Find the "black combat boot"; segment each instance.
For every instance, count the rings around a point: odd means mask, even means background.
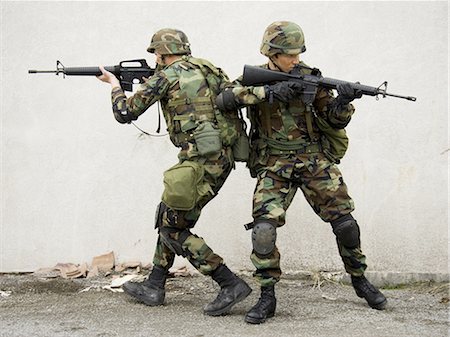
[[[252,290],[245,281],[244,281],[231,272],[225,265],[222,264],[212,272],[211,277],[219,284],[221,288],[215,300],[208,304],[204,308],[204,313],[211,316],[217,316],[226,314],[229,312],[233,305],[243,300],[250,294]]]
[[[147,305],[152,306],[156,306],[164,304],[165,292],[165,283],[168,275],[168,271],[163,268],[159,266],[155,266],[149,276],[145,281],[140,283],[134,282],[127,282],[122,285],[123,290],[128,294]]]
[[[360,277],[352,276],[351,277],[352,284],[358,297],[365,298],[369,305],[371,307],[378,310],[382,310],[386,308],[387,300],[383,294],[376,288],[363,276]]]
[[[245,322],[253,324],[257,324],[264,323],[266,319],[274,316],[276,307],[276,299],[274,289],[274,285],[266,287],[261,287],[261,295],[256,305],[250,309],[247,313],[245,317]]]

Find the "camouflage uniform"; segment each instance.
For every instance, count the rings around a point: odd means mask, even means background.
[[[265,87],[243,87],[239,78],[232,90],[236,104],[249,106],[248,115],[252,125],[250,135],[252,149],[249,164],[252,176],[258,178],[253,199],[253,213],[254,223],[263,220],[272,223],[277,227],[283,226],[285,222],[285,215],[299,187],[311,207],[326,222],[331,222],[350,214],[354,209],[354,203],[349,195],[341,173],[336,164],[337,160],[330,154],[327,141],[318,125],[318,117],[338,129],[343,129],[349,122],[355,108],[350,104],[339,110],[333,108],[334,97],[332,92],[319,87],[312,105],[305,104],[299,96],[286,103],[278,101],[268,102]],[[278,53],[287,54],[298,54],[306,51],[303,34],[298,26],[292,23],[276,22],[266,30],[260,52],[270,58]],[[262,256],[253,250],[251,259],[256,268],[255,275],[262,287],[270,286],[279,281],[281,273],[280,264],[280,255],[276,246],[270,254]],[[347,247],[337,239],[338,248],[347,272],[355,276],[361,276],[366,268],[365,259],[359,244],[355,247]],[[300,62],[299,70],[301,74],[310,74],[315,70]],[[285,29],[280,40],[280,27]],[[259,66],[267,69],[269,64]]]
[[[216,97],[229,83],[226,74],[206,60],[195,58],[190,55],[190,46],[186,35],[182,31],[168,28],[160,30],[153,35],[148,51],[156,54],[159,70],[141,86],[140,90],[128,99],[119,87],[112,90],[112,100],[114,116],[121,123],[129,123],[136,119],[157,101],[160,101],[172,143],[181,150],[178,155],[179,162],[164,172],[164,189],[162,200],[157,209],[155,222],[158,230],[158,239],[153,260],[154,266],[147,279],[142,283],[126,282],[122,287],[126,293],[149,306],[163,305],[165,297],[165,284],[169,269],[173,264],[176,254],[187,258],[193,266],[203,274],[208,275],[219,284],[220,289],[216,298],[203,308],[205,314],[215,316],[227,314],[235,304],[246,298],[253,291],[246,282],[237,276],[223,263],[223,259],[212,251],[203,239],[192,233],[190,229],[194,227],[204,206],[215,197],[227,178],[234,166],[233,145],[239,137],[242,125],[236,110],[222,113],[215,104]]]
[[[351,278],[357,296],[364,297],[372,308],[383,310],[388,300],[363,276],[366,268],[365,257],[361,251],[359,226],[351,214],[355,207],[337,165],[347,149],[348,139],[345,129],[355,111],[350,102],[363,95],[348,84],[337,84],[338,97],[334,98],[332,92],[323,88],[296,81],[286,81],[270,82],[263,86],[243,86],[243,83],[258,83],[281,77],[275,72],[259,71],[261,76],[257,78],[258,71],[253,70],[246,74],[246,82],[239,78],[233,87],[220,94],[217,100],[218,106],[225,111],[237,106],[248,106],[248,117],[251,122],[250,139],[251,151],[248,163],[251,175],[258,178],[253,198],[253,223],[246,225],[252,229],[252,249],[251,260],[256,268],[254,274],[261,287],[261,295],[256,304],[246,313],[245,322],[259,325],[275,315],[277,300],[275,294],[275,285],[280,279],[281,273],[279,252],[276,246],[276,229],[285,224],[285,215],[299,187],[312,208],[325,222],[329,222],[336,237],[339,253]],[[300,77],[320,74],[318,69],[311,68],[299,61],[299,54],[306,50],[303,32],[297,24],[285,21],[270,24],[264,34],[260,50],[271,61],[260,68],[277,69],[282,72],[290,72]]]
[[[199,163],[204,169],[203,183],[209,184],[209,192],[196,202],[194,208],[187,210],[178,210],[162,205],[158,216],[160,229],[165,228],[173,240],[178,242],[177,253],[186,257],[202,274],[209,274],[223,262],[222,258],[213,252],[203,239],[191,233],[189,229],[193,227],[197,221],[204,206],[215,197],[233,168],[234,163],[230,145],[236,133],[233,125],[229,124],[224,128],[221,124],[223,146],[220,151],[210,156],[203,156],[198,153],[193,133],[198,124],[203,121],[211,121],[216,124],[217,112],[213,104],[215,96],[229,82],[225,73],[220,69],[215,67],[206,60],[194,58],[189,55],[183,55],[180,59],[161,69],[148,79],[132,97],[127,98],[121,88],[115,88],[112,92],[113,113],[117,116],[129,115],[130,120],[134,120],[156,102],[160,101],[171,140],[180,150],[178,157],[180,163],[187,161]],[[162,267],[167,270],[171,267],[174,261],[175,251],[166,245],[160,235],[158,239],[153,261],[154,265]],[[233,120],[232,116],[227,116],[228,120]]]
[[[285,215],[299,187],[306,199],[316,213],[326,222],[330,222],[350,213],[354,210],[354,205],[337,165],[324,154],[321,140],[323,137],[317,125],[315,115],[311,114],[312,130],[308,130],[307,109],[304,103],[298,98],[286,104],[276,101],[271,104],[266,101],[259,87],[244,87],[236,86],[232,91],[240,104],[254,104],[249,110],[249,117],[252,122],[251,132],[252,150],[250,167],[257,179],[253,200],[253,217],[255,221],[262,219],[272,221],[279,227],[285,225]],[[276,247],[270,256],[259,257],[252,251],[251,259],[256,268],[255,275],[262,286],[274,284],[281,278],[280,255]],[[354,111],[353,106],[349,105],[348,109],[337,115],[329,108],[333,98],[332,93],[320,88],[313,104],[316,114],[337,124],[347,124]],[[366,269],[365,258],[359,246],[350,249],[344,246],[338,241],[339,252],[345,264],[346,271],[353,275],[362,275]]]

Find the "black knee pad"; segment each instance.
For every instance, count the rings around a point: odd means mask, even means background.
[[[333,233],[334,233],[341,244],[349,248],[353,248],[360,245],[360,230],[358,225],[356,221],[351,214],[349,214],[331,222],[331,225],[333,229]]]
[[[159,228],[159,234],[162,242],[174,253],[181,256],[186,257],[188,253],[183,249],[182,245],[186,240],[192,233],[185,229],[181,229],[170,227],[163,226]],[[174,239],[173,236],[178,236],[178,239]]]
[[[171,226],[175,226],[177,223],[177,216],[174,211],[162,202],[157,206],[155,217],[155,229],[160,228],[163,226],[163,220],[164,216],[166,217],[167,221]]]
[[[252,234],[252,243],[255,253],[259,256],[263,257],[268,256],[272,253],[275,248],[276,236],[276,224],[268,220],[257,220],[254,224]]]
[[[164,212],[167,210],[167,206],[163,203],[162,202],[157,206],[155,216],[155,224],[154,228],[156,229],[162,227],[163,220],[162,220]]]

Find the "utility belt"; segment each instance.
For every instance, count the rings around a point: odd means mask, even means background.
[[[301,154],[306,154],[322,152],[323,150],[320,142],[315,142],[293,141],[279,141],[268,138],[266,140],[268,145],[267,149],[269,155],[278,155]]]

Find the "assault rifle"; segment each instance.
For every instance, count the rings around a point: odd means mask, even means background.
[[[378,87],[374,87],[363,85],[358,82],[354,83],[336,79],[323,77],[318,69],[305,67],[312,70],[312,74],[300,74],[298,67],[304,67],[305,66],[298,66],[290,73],[275,71],[255,66],[245,65],[242,80],[242,85],[247,86],[254,86],[267,84],[279,81],[294,81],[300,83],[302,86],[302,98],[305,103],[312,103],[316,94],[318,87],[322,87],[326,89],[335,89],[340,84],[348,83],[356,90],[361,90],[362,94],[378,97],[380,95],[383,97],[390,96],[405,99],[411,101],[416,101],[416,97],[398,95],[387,93],[387,83],[386,81]]]
[[[145,59],[139,59],[135,60],[129,60],[120,62],[119,65],[111,66],[105,66],[104,68],[115,75],[119,79],[122,89],[126,91],[133,91],[132,84],[143,83],[144,81],[143,77],[147,78],[152,76],[155,72],[155,68],[150,68]],[[102,74],[99,67],[64,67],[60,61],[57,61],[56,70],[30,70],[27,72],[31,74],[40,73],[55,73],[56,75],[63,74],[63,77],[68,76],[99,76]]]

